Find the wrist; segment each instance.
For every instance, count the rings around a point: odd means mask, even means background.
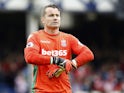
[[[60,66],[64,65],[65,61],[65,59],[57,57],[51,57],[50,60],[50,64],[55,64]]]
[[[76,69],[77,67],[77,62],[74,58],[72,61],[72,63],[74,68]]]
[[[53,59],[53,57],[50,57],[50,64],[54,64]]]

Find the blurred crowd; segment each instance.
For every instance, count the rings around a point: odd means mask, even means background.
[[[28,86],[29,86],[27,81],[28,79],[27,74],[28,76],[27,71],[27,66],[24,60],[23,53],[24,52],[16,51],[11,51],[8,49],[7,48],[3,48],[3,50],[1,47],[0,60],[0,93],[30,93],[28,92],[29,90]]]

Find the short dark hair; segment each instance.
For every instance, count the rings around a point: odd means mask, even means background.
[[[45,14],[46,7],[47,8],[51,7],[52,8],[57,8],[60,12],[60,9],[57,5],[53,4],[49,4],[51,5],[46,5],[42,10],[42,16],[46,15]]]

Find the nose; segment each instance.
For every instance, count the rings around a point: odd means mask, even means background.
[[[52,19],[55,21],[59,20],[58,19],[56,16]]]
[[[57,19],[58,18],[55,14],[54,17],[54,19]]]

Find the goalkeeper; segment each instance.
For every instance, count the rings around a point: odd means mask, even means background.
[[[72,93],[72,91],[69,79],[69,72],[73,69],[77,69],[77,68],[86,64],[94,59],[94,56],[91,50],[85,45],[80,42],[77,38],[70,34],[65,33],[59,30],[61,17],[60,16],[60,9],[55,5],[47,5],[43,10],[41,14],[42,14],[41,18],[41,22],[43,23],[44,28],[30,34],[27,40],[27,42],[26,46],[24,50],[24,56],[27,63],[32,65],[34,69],[33,74],[32,93]],[[72,54],[75,54],[76,56],[74,59],[70,59],[72,58]]]

